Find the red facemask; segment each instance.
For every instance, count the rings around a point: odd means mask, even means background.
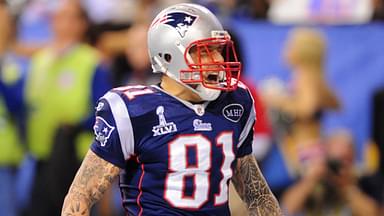
[[[241,63],[238,61],[235,49],[234,48],[233,41],[226,37],[222,38],[210,38],[193,42],[187,47],[184,54],[184,58],[188,66],[188,69],[180,70],[180,79],[183,83],[190,84],[202,84],[204,87],[219,90],[231,91],[236,89],[240,77],[241,67]],[[195,56],[194,61],[192,60],[191,55]],[[218,59],[217,55],[221,55]]]

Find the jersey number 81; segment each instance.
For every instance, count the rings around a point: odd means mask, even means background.
[[[167,175],[165,185],[164,197],[173,207],[188,209],[198,209],[208,201],[210,182],[211,154],[212,156],[211,144],[210,140],[201,134],[193,134],[189,135],[183,135],[178,137],[168,144],[169,158],[169,168],[170,172]],[[234,159],[232,132],[222,132],[216,139],[216,145],[222,147],[224,159],[220,169],[223,176],[220,182],[219,189],[219,193],[215,194],[214,205],[220,205],[227,202],[228,198],[228,190],[227,181],[232,175],[231,164]],[[186,196],[184,190],[186,177],[190,177],[193,178],[194,190],[191,196]],[[196,164],[192,166],[188,165],[187,161],[188,161],[187,149],[192,147],[196,149]]]

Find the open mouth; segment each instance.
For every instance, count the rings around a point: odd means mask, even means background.
[[[209,74],[205,77],[205,79],[206,83],[211,84],[217,84],[219,81],[219,74],[217,73],[211,73]]]

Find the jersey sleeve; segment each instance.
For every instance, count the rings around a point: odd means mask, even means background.
[[[96,110],[95,123],[93,127],[95,138],[91,146],[91,150],[100,157],[109,162],[121,168],[125,168],[125,161],[129,159],[133,155],[134,149],[134,144],[132,128],[130,119],[126,105],[121,97],[117,93],[109,92],[99,100]]]
[[[254,101],[251,95],[247,89],[250,98],[250,102],[252,103],[250,107],[248,117],[246,122],[240,135],[239,142],[237,146],[238,149],[236,157],[239,158],[252,153],[252,146],[253,140],[254,126],[256,119],[256,115],[254,105]]]

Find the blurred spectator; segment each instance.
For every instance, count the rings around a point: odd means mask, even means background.
[[[17,52],[29,57],[34,54],[37,50],[41,49],[50,40],[52,36],[51,23],[52,13],[54,8],[58,1],[44,0],[19,0],[19,3],[16,4],[17,1],[12,1],[15,6],[19,8],[14,11],[18,17],[18,24],[17,28],[18,34],[17,42],[14,48]]]
[[[104,58],[110,63],[114,76],[114,86],[124,85],[127,84],[128,79],[135,78],[128,82],[131,84],[135,84],[135,79],[139,79],[137,84],[143,83],[143,80],[149,78],[154,77],[155,79],[147,84],[153,83],[156,79],[156,76],[152,76],[150,65],[148,64],[147,60],[143,61],[144,57],[148,55],[147,52],[143,33],[154,17],[161,9],[173,4],[181,2],[188,2],[190,1],[172,0],[147,0],[143,1],[135,1],[133,8],[129,10],[131,14],[131,18],[128,23],[123,24],[103,23],[105,24],[93,26],[91,32],[92,43],[100,50]],[[142,71],[136,71],[139,70],[146,70],[146,72]],[[137,75],[144,76],[141,78],[137,76]],[[139,68],[144,66],[148,68]],[[137,47],[138,51],[134,51]],[[134,28],[131,31],[130,28]]]
[[[383,122],[384,116],[384,88],[377,90],[374,94],[373,100],[372,121],[372,134],[373,142],[377,145],[379,150],[380,158],[379,172],[383,174],[384,174],[384,120]]]
[[[237,0],[239,1],[231,0],[194,0],[195,3],[201,4],[205,6],[215,13],[221,20],[225,22],[229,19],[235,17],[246,17],[258,19],[266,19],[267,13],[269,6],[269,0]]]
[[[384,1],[382,0],[372,0],[373,2],[374,10],[372,19],[375,20],[384,20]]]
[[[148,56],[148,51],[146,41],[146,35],[148,27],[148,23],[136,23],[127,30],[104,33],[99,44],[99,49],[103,52],[105,57],[111,62],[113,74],[113,86],[129,85],[137,85],[154,84],[159,82],[159,77],[157,74],[153,74],[152,71]],[[121,53],[122,57],[118,54]]]
[[[18,39],[23,42],[29,44],[42,44],[46,43],[50,38],[51,40],[52,32],[50,27],[52,14],[54,8],[57,3],[56,1],[46,0],[30,0],[25,2],[19,15],[19,24],[18,28],[19,32]]]
[[[139,3],[139,1],[129,0],[111,0],[107,1],[103,0],[81,0],[91,20],[95,24],[102,24],[106,23],[123,24],[131,23],[135,18],[137,12],[135,9]]]
[[[376,145],[379,153],[379,165],[376,173],[368,178],[367,181],[371,182],[371,184],[376,185],[371,189],[372,193],[375,193],[377,198],[376,199],[380,202],[381,206],[381,215],[384,215],[384,120],[383,122],[384,116],[384,87],[375,91],[373,99],[372,122],[372,137],[373,145]]]
[[[87,15],[77,0],[63,0],[55,8],[52,22],[53,38],[49,46],[35,54],[31,61],[31,67],[26,85],[26,99],[29,110],[27,125],[27,143],[31,153],[37,159],[37,166],[30,208],[27,211],[27,215],[59,215],[62,202],[82,158],[92,139],[93,111],[92,107],[96,105],[97,99],[103,95],[110,87],[107,69],[101,64],[99,55],[93,48],[82,42],[88,25]]]
[[[263,92],[263,98],[268,108],[284,113],[290,117],[291,124],[288,132],[288,136],[284,138],[284,142],[281,146],[288,166],[291,170],[291,174],[296,175],[300,174],[302,161],[309,157],[318,153],[321,147],[321,120],[322,116],[325,111],[338,108],[339,104],[337,99],[334,94],[328,86],[324,77],[324,64],[326,48],[325,40],[319,32],[311,29],[300,28],[292,31],[287,41],[284,56],[292,71],[292,88],[290,92],[281,88],[276,88],[276,86],[264,86]]]
[[[269,10],[270,0],[241,0],[243,1],[238,1],[238,6],[237,6],[240,13],[240,14],[244,15],[248,17],[251,17],[255,19],[266,19],[268,10]]]
[[[272,0],[268,16],[271,21],[277,23],[288,23],[292,24],[296,23],[316,23],[339,24],[354,24],[365,23],[371,20],[373,12],[372,0],[361,0],[357,1],[353,0],[281,0]]]
[[[218,16],[220,20],[225,21],[226,21],[226,19],[230,17],[234,14],[236,10],[236,6],[237,2],[234,0],[194,0],[195,3],[206,6],[208,8],[216,15]]]
[[[90,17],[91,21],[95,24],[106,24],[125,25],[140,22],[144,22],[148,23],[152,20],[159,10],[173,4],[184,2],[188,2],[189,1],[175,0],[143,0],[139,1],[131,0],[111,0],[107,1],[103,0],[81,0]]]
[[[368,215],[373,216],[378,215],[378,203],[364,191],[360,189],[365,187],[361,182],[354,169],[355,158],[353,137],[349,131],[344,129],[340,129],[333,132],[326,140],[324,154],[320,154],[306,161],[306,166],[301,179],[287,190],[283,195],[281,203],[287,215],[347,215],[363,216]]]
[[[125,71],[124,74],[117,77],[116,82],[119,85],[147,85],[156,84],[160,82],[160,76],[152,73],[151,65],[149,60],[148,53],[147,44],[146,40],[147,36],[148,25],[144,24],[136,24],[130,28],[127,32],[126,38],[125,55],[128,63],[130,67],[130,71]]]
[[[90,30],[91,43],[95,45],[104,54],[107,59],[111,60],[121,53],[123,54],[126,41],[126,31],[131,26],[137,24],[149,24],[157,13],[163,8],[173,4],[184,2],[190,2],[183,0],[147,0],[137,1],[113,0],[114,3],[107,1],[97,1],[101,4],[97,4],[92,0],[81,0],[89,12],[94,15],[90,17],[94,17],[94,24]],[[114,12],[111,13],[105,13],[106,10]]]
[[[0,1],[0,88],[0,135],[1,139],[0,144],[0,206],[1,211],[0,215],[14,216],[18,215],[20,206],[16,187],[18,167],[23,158],[24,150],[22,143],[22,137],[20,125],[23,114],[22,92],[23,84],[23,78],[25,74],[25,68],[20,64],[22,60],[11,51],[11,47],[14,37],[15,26],[5,1]]]

